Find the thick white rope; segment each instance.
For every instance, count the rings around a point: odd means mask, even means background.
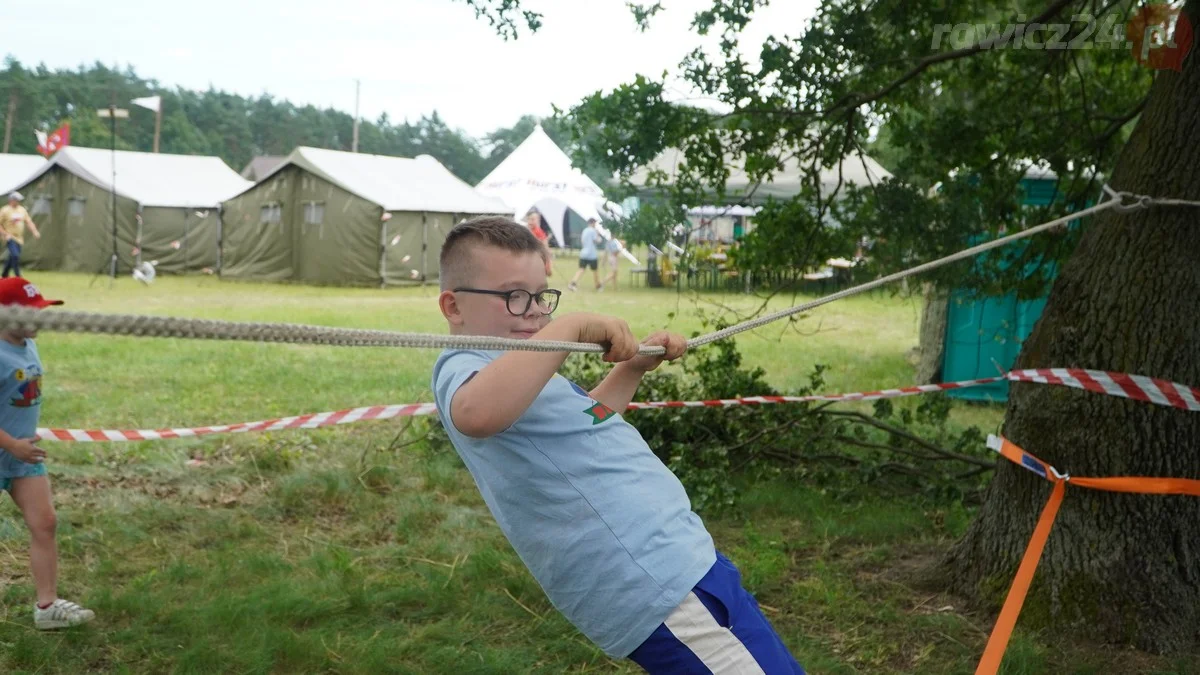
[[[759,327],[788,316],[807,311],[828,303],[865,292],[908,277],[972,257],[978,254],[1068,223],[1074,220],[1120,206],[1121,198],[1115,198],[1049,222],[994,240],[955,253],[928,263],[895,273],[798,305],[753,319],[722,330],[689,340],[688,347],[699,346]]]
[[[1104,192],[1114,199],[1133,199],[1131,204],[1123,204],[1117,208],[1118,212],[1127,212],[1157,206],[1200,206],[1200,201],[1169,198],[1156,198],[1144,195],[1140,195],[1127,191],[1117,191],[1111,188],[1107,183],[1102,186]]]
[[[19,328],[66,332],[98,333],[142,337],[164,337],[364,347],[458,348],[465,349],[592,352],[603,353],[605,348],[595,344],[542,340],[525,340],[477,336],[395,332],[364,329],[353,329],[282,323],[254,323],[139,315],[118,315],[63,311],[46,311],[15,306],[1,306],[0,311],[0,329]]]
[[[251,323],[155,316],[119,315],[64,311],[43,311],[11,305],[0,307],[0,329],[16,329],[95,333],[144,337],[163,337],[368,347],[396,347],[603,353],[606,349],[598,344],[530,339],[526,340],[478,336],[394,332],[281,323]],[[688,347],[693,348],[751,330],[788,316],[799,313],[946,265],[1109,209],[1123,212],[1155,206],[1200,206],[1200,202],[1174,199],[1161,199],[1115,191],[1104,185],[1110,200],[1017,233],[960,251],[945,257],[804,303],[689,340]],[[662,355],[663,347],[642,346],[638,353],[646,355]],[[1125,198],[1135,200],[1129,204],[1124,203]]]

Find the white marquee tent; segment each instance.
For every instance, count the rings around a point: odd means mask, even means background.
[[[555,242],[561,247],[568,247],[568,238],[564,226],[569,209],[585,220],[593,218],[603,220],[603,210],[616,208],[614,204],[608,206],[601,187],[572,165],[570,159],[538,125],[526,140],[477,185],[477,190],[483,194],[499,198],[510,208],[514,218],[521,221],[531,209],[536,209],[548,223]]]
[[[781,169],[759,184],[754,183],[738,161],[730,157],[727,161],[730,171],[726,186],[727,197],[751,204],[760,204],[770,197],[777,199],[788,199],[800,193],[806,169],[795,157],[788,157],[783,161]],[[892,175],[869,156],[855,153],[844,158],[840,166],[822,167],[820,171],[821,194],[826,195],[832,194],[839,184],[864,187],[881,182]],[[680,172],[680,166],[685,160],[683,152],[674,147],[663,152],[647,165],[635,171],[629,180],[633,185],[643,188],[650,188],[650,171],[662,172],[666,177],[666,183],[671,184]]]

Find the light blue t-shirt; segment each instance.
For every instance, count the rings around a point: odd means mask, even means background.
[[[612,658],[626,657],[650,636],[716,562],[713,540],[694,511],[682,484],[652,452],[638,432],[617,413],[592,399],[585,390],[556,374],[522,416],[508,429],[485,440],[466,437],[453,426],[449,413],[456,390],[503,352],[448,350],[441,354],[434,368],[432,383],[440,418],[498,524],[557,610]]]
[[[611,254],[615,254],[620,252],[621,246],[619,242],[615,238],[607,240],[606,247],[607,251]]]
[[[581,245],[580,258],[586,260],[594,260],[598,259],[597,243],[601,238],[597,230],[593,227],[586,227],[581,235]]]
[[[26,338],[24,346],[19,347],[0,339],[0,428],[15,438],[30,438],[36,435],[41,403],[41,381],[43,369],[34,340]]]

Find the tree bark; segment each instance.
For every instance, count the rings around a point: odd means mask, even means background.
[[[949,301],[949,293],[932,284],[926,284],[923,288],[924,303],[919,330],[916,373],[915,380],[916,384],[931,384],[940,383],[942,379]]]
[[[1200,207],[1155,207],[1125,214],[1109,210],[1093,218],[1053,288],[1042,316],[1018,358],[1017,368],[1076,367],[1141,374],[1200,386]],[[1018,626],[1049,627],[1161,654],[1194,649],[1200,638],[1200,499],[1186,496],[1124,495],[1069,487]],[[1159,476],[1200,478],[1200,414],[1060,387],[1014,383],[1006,415],[1005,436],[1062,471],[1079,476]],[[1200,200],[1200,55],[1189,55],[1182,72],[1158,71],[1145,110],[1109,181],[1114,188],[1152,196]],[[1001,462],[977,518],[944,561],[952,589],[994,608],[1002,602],[1050,489],[1050,483],[1008,462]],[[1185,10],[1197,26],[1199,0],[1191,0]]]

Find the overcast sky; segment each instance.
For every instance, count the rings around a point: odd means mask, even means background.
[[[639,72],[656,78],[666,69],[672,70],[699,41],[687,28],[696,10],[708,4],[703,0],[662,0],[666,10],[654,19],[650,32],[640,34],[623,0],[547,0],[524,3],[545,15],[541,31],[506,43],[461,0],[207,0],[185,3],[155,3],[127,0],[59,0],[54,3],[7,3],[0,21],[0,54],[14,55],[25,64],[72,68],[97,61],[134,67],[138,74],[166,85],[206,90],[209,86],[250,96],[267,92],[276,97],[354,112],[355,78],[362,80],[361,115],[374,120],[385,110],[395,122],[438,111],[448,123],[477,136],[514,122],[523,114],[550,115],[552,103],[567,108],[587,94],[631,80]],[[742,37],[742,48],[753,57],[766,35],[798,35],[813,10],[814,0],[779,0],[762,11]],[[688,91],[676,90],[678,100],[689,98]]]

